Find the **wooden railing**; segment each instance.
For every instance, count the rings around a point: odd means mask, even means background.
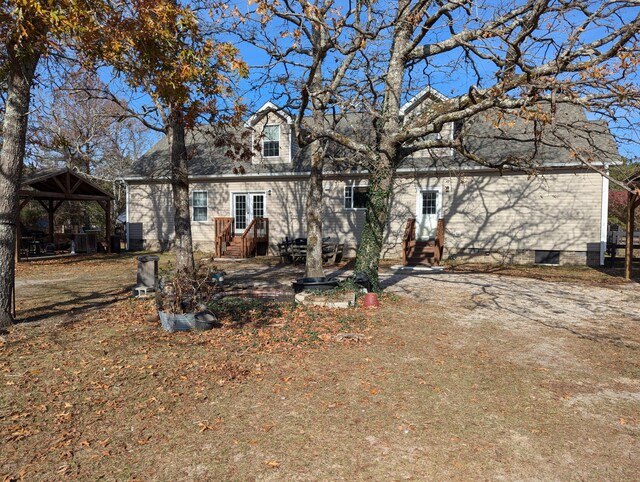
[[[402,251],[403,265],[407,265],[410,256],[417,243],[416,232],[416,218],[408,218],[402,241]],[[438,219],[436,228],[435,239],[429,242],[433,244],[433,256],[435,264],[439,264],[442,259],[445,240],[445,224],[444,219]]]
[[[406,225],[405,230],[403,237],[402,244],[402,249],[403,265],[407,265],[408,261],[408,258],[412,248],[415,246],[416,236],[416,218],[409,218]]]
[[[227,246],[232,240],[234,236],[234,218],[230,217],[214,217],[215,233],[215,248],[216,256],[219,257],[223,255]]]
[[[260,241],[268,241],[269,231],[269,222],[268,218],[254,218],[246,229],[242,235],[242,258],[246,258],[256,255],[257,243]]]
[[[434,258],[434,262],[439,265],[442,258],[444,245],[445,241],[445,224],[444,219],[438,219],[436,231],[435,243]]]

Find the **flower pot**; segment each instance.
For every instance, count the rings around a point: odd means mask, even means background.
[[[380,305],[377,294],[375,293],[368,293],[364,296],[363,305],[364,307],[369,308],[378,308]]]

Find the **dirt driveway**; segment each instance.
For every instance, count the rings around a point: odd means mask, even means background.
[[[476,328],[488,323],[512,332],[533,337],[555,337],[562,331],[582,338],[640,348],[640,287],[637,283],[608,285],[548,282],[535,279],[483,274],[458,274],[443,272],[442,273],[387,274],[382,285],[389,291],[437,306],[442,310],[455,312],[455,323],[468,328]]]
[[[124,281],[135,282],[135,262],[124,260],[104,260],[100,270],[115,273],[116,284],[103,275],[92,285],[87,281],[97,265],[47,269],[63,297],[82,292],[86,299],[68,323],[45,323],[76,305],[69,298],[56,309],[49,286],[34,282],[46,275],[37,269],[20,273],[24,297],[18,307],[42,315],[41,322],[20,324],[3,337],[0,371],[0,475],[35,480],[640,480],[640,289],[637,284],[569,283],[481,274],[383,274],[386,291],[398,295],[385,298],[379,310],[332,314],[329,326],[325,314],[309,309],[294,311],[289,318],[265,326],[200,333],[165,334],[143,318],[149,305],[125,298]],[[225,268],[231,277],[250,274],[257,279],[284,282],[300,270],[274,264],[236,263]],[[328,332],[306,327],[309,343],[291,342],[299,318],[341,330],[357,330],[365,335],[359,343],[339,341]],[[93,292],[104,301],[90,306]]]

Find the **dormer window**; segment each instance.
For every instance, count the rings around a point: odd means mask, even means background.
[[[280,157],[280,125],[265,125],[263,132],[263,150],[262,148],[263,157]]]

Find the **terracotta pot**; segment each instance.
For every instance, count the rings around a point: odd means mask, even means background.
[[[377,294],[375,293],[367,293],[364,297],[363,306],[367,308],[378,308],[380,305]]]

